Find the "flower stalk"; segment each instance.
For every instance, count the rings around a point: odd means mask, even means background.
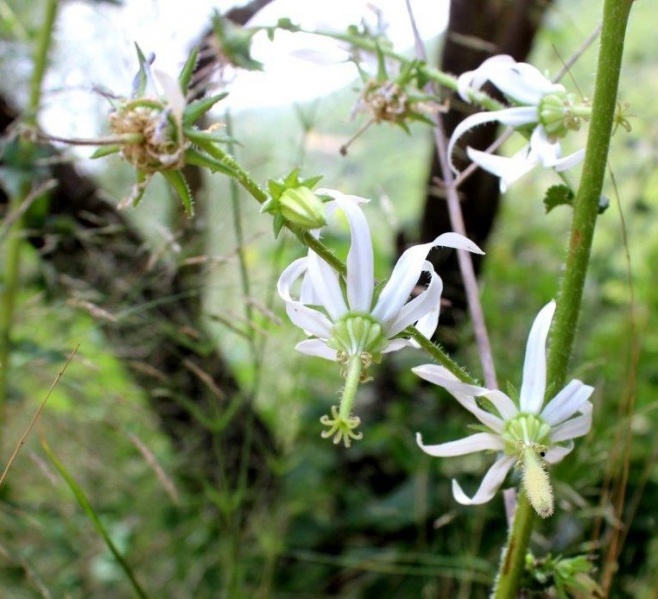
[[[603,22],[590,125],[581,182],[573,204],[574,214],[564,276],[562,282],[547,365],[548,379],[558,388],[566,381],[568,363],[572,352],[589,261],[594,231],[615,115],[618,89],[625,34],[633,0],[605,0],[603,10]],[[502,558],[493,595],[494,599],[506,599],[517,595],[535,513],[523,494],[519,500],[507,545]]]

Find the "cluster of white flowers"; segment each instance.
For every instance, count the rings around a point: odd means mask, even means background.
[[[281,275],[277,287],[290,319],[310,337],[295,346],[301,353],[339,362],[346,380],[340,407],[335,406],[321,421],[330,428],[322,434],[346,445],[362,436],[355,431],[360,422],[351,412],[359,381],[364,382],[369,364],[380,361],[382,354],[419,345],[410,337],[408,327],[415,326],[428,340],[437,328],[443,284],[427,256],[433,248],[440,246],[482,254],[482,250],[464,236],[448,231],[431,242],[414,246],[404,251],[382,289],[376,287],[371,233],[361,205],[367,200],[325,188],[313,192],[330,200],[325,206],[329,215],[344,214],[350,227],[351,243],[343,275],[313,251],[294,261]],[[573,439],[587,435],[592,423],[591,387],[575,379],[544,405],[546,390],[546,342],[556,307],[553,300],[538,313],[528,339],[520,394],[517,401],[498,390],[465,383],[443,366],[428,364],[412,369],[416,375],[447,390],[480,421],[482,430],[460,440],[425,446],[419,433],[416,441],[422,450],[432,456],[447,457],[487,451],[499,454],[474,495],[470,498],[454,479],[453,493],[457,502],[468,505],[485,503],[493,497],[514,465],[521,470],[523,487],[536,512],[545,517],[553,513],[554,501],[546,466],[561,461],[574,447]],[[573,105],[563,86],[552,83],[532,66],[516,62],[508,56],[496,56],[458,79],[458,92],[469,102],[488,80],[515,105],[506,109],[471,115],[456,128],[447,148],[450,156],[457,141],[468,130],[480,124],[496,121],[528,131],[530,144],[510,159],[467,148],[468,156],[481,167],[500,177],[502,190],[537,164],[563,171],[583,159],[582,150],[562,159],[559,138],[577,126],[578,119],[586,116],[587,110]],[[419,292],[414,292],[423,273],[427,275],[428,285]],[[318,238],[324,227],[311,231]]]

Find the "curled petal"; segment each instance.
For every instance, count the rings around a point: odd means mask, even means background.
[[[537,122],[538,118],[537,107],[516,107],[497,111],[476,113],[463,120],[455,129],[449,141],[447,152],[452,170],[456,173],[458,171],[452,162],[452,155],[454,147],[458,139],[469,130],[476,127],[487,123],[496,122],[507,125],[517,127]]]
[[[493,450],[503,450],[504,444],[499,436],[490,433],[482,432],[455,441],[434,445],[423,445],[421,433],[417,433],[416,437],[417,443],[424,452],[435,457],[449,457],[465,455],[480,451]]]
[[[575,379],[568,383],[544,408],[541,413],[542,418],[552,427],[563,422],[578,412],[594,391],[593,387],[584,384],[580,381]]]
[[[424,336],[429,338],[434,332],[438,323],[438,319],[440,306],[440,299],[443,287],[442,280],[434,271],[432,264],[426,261],[424,264],[424,271],[430,273],[431,278],[430,285],[414,299],[403,306],[390,322],[385,324],[387,335],[389,338],[394,336],[405,329],[410,325],[424,318],[423,325],[423,332]]]
[[[500,418],[480,408],[475,400],[475,397],[489,395],[491,390],[473,385],[469,385],[460,381],[444,367],[432,364],[428,364],[411,369],[415,374],[428,381],[443,387],[451,393],[461,405],[473,414],[478,420],[497,433],[502,433],[504,426],[504,421]]]
[[[177,123],[181,123],[184,110],[186,106],[186,100],[178,81],[167,74],[154,68],[154,75],[161,87],[168,104]]]
[[[497,68],[488,79],[504,94],[519,104],[538,104],[543,96],[553,93],[563,93],[566,89],[560,84],[553,83],[532,65],[525,63],[517,63],[506,68]]]
[[[551,429],[550,438],[551,442],[558,442],[572,439],[584,436],[590,431],[592,423],[592,411],[593,407],[591,403],[587,402],[581,409],[581,415],[574,418],[570,419]]]
[[[389,322],[396,316],[407,301],[424,268],[427,255],[433,246],[432,242],[414,246],[406,250],[398,260],[388,281],[382,291],[375,307],[372,312],[372,316],[381,322]]]
[[[520,407],[521,411],[533,414],[538,414],[544,401],[546,386],[546,341],[556,307],[555,301],[550,301],[538,314],[533,324],[528,338],[524,363],[523,378],[520,393]]]
[[[452,232],[448,232],[440,235],[433,241],[433,247],[447,247],[465,250],[474,253],[483,255],[485,252],[480,249],[476,244],[466,237],[458,233]]]
[[[407,339],[399,338],[391,340],[385,348],[380,353],[389,353],[400,350],[407,347],[411,347],[418,348],[418,343],[411,339]]]
[[[514,464],[516,460],[516,456],[503,456],[496,461],[490,468],[486,474],[479,488],[474,496],[470,498],[465,494],[457,481],[453,479],[452,484],[453,495],[458,503],[465,505],[473,505],[486,503],[494,496],[502,484],[507,474]]]
[[[585,149],[580,149],[573,153],[558,160],[554,166],[555,170],[559,172],[575,167],[583,161],[585,156]]]
[[[324,341],[317,339],[310,339],[298,343],[295,347],[296,350],[306,355],[318,357],[333,361],[337,360],[337,351],[329,348]]]
[[[464,73],[458,77],[458,93],[465,101],[470,102],[469,90],[479,90],[489,79],[494,70],[501,68],[508,68],[516,62],[510,55],[496,55],[485,60],[477,69],[470,71]]]

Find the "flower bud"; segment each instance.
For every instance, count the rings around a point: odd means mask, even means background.
[[[279,200],[279,204],[280,214],[288,221],[304,229],[316,229],[326,225],[326,212],[324,204],[321,199],[308,188],[309,187],[300,187],[287,189],[283,192]]]

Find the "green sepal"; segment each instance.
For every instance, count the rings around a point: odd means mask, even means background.
[[[178,78],[183,94],[185,95],[189,87],[197,63],[199,50],[198,47],[194,47],[179,74]]]
[[[142,170],[136,169],[136,176],[137,182],[135,188],[136,193],[132,198],[133,202],[131,203],[136,207],[140,203],[143,197],[146,190],[147,184],[152,176]]]
[[[91,159],[95,159],[104,157],[118,152],[121,150],[121,146],[117,144],[113,145],[102,146],[98,148],[94,151],[90,157]]]
[[[216,104],[227,96],[229,92],[223,92],[223,93],[211,96],[188,103],[185,108],[182,119],[183,125],[192,125]]]
[[[284,218],[281,214],[276,214],[273,219],[273,234],[275,239],[277,239],[283,227],[285,226],[286,222]]]
[[[201,152],[194,148],[188,148],[185,152],[185,160],[186,164],[190,164],[211,170],[213,172],[220,172],[231,177],[235,177],[236,173],[227,165]]]
[[[551,186],[546,192],[543,202],[545,206],[546,213],[548,213],[556,207],[560,205],[573,205],[574,193],[567,185],[561,184]]]
[[[227,136],[221,131],[202,131],[189,126],[184,129],[184,137],[203,148],[207,144],[226,143],[226,144],[230,143],[237,144],[238,142]]]
[[[139,69],[133,83],[133,88],[132,97],[134,98],[144,96],[148,82],[148,68],[150,63],[144,55],[141,49],[137,43],[134,43],[138,57]]]
[[[295,189],[301,187],[306,187],[312,190],[322,178],[322,175],[318,176],[313,176],[303,179],[299,179],[299,168],[295,168],[287,175],[283,178],[276,180],[271,179],[267,181],[268,188],[272,197],[277,201],[287,189]]]
[[[182,173],[178,170],[162,170],[161,173],[176,192],[182,202],[188,217],[192,217],[194,214],[194,201],[190,189]]]
[[[250,56],[252,39],[257,30],[250,31],[229,21],[221,16],[219,12],[215,11],[212,20],[213,29],[222,50],[231,63],[241,68],[248,70],[263,70],[263,65]]]
[[[378,65],[376,78],[377,82],[382,83],[388,80],[388,74],[386,68],[386,63],[384,54],[378,42],[377,41],[376,46],[377,65]]]

